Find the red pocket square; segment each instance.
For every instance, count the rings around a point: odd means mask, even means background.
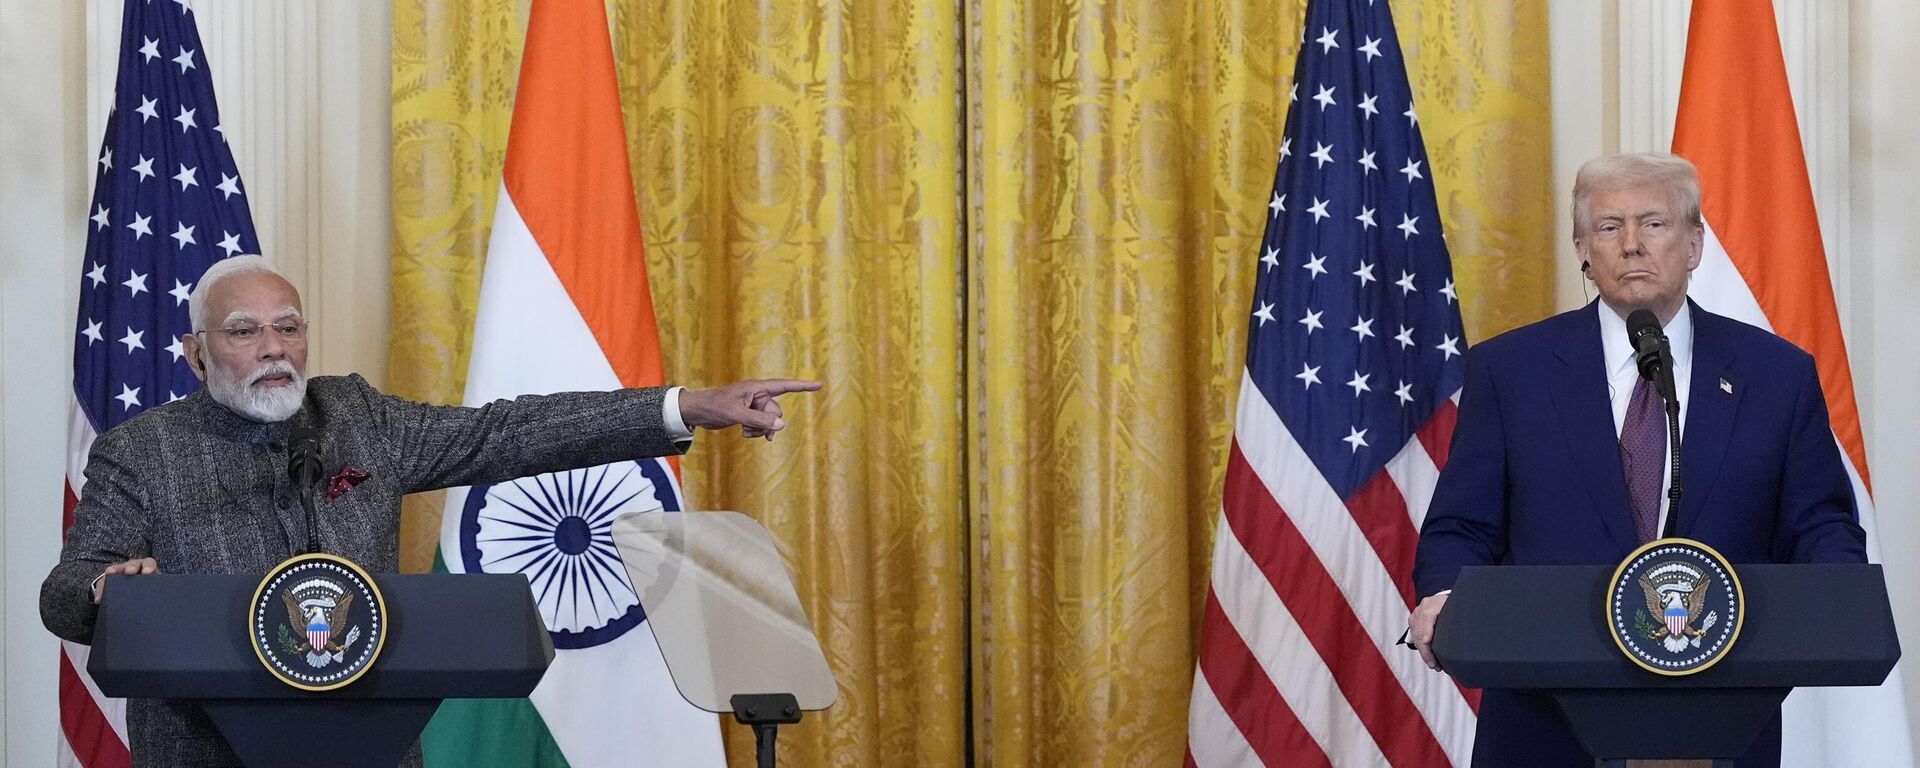
[[[326,499],[330,501],[335,500],[369,477],[367,473],[349,466],[345,466],[333,477],[327,483]]]

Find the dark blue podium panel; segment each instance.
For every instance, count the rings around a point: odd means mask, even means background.
[[[1730,758],[1739,756],[1778,712],[1779,702],[1797,686],[1873,686],[1885,680],[1901,654],[1880,565],[1747,565],[1735,567],[1746,600],[1745,619],[1735,644],[1715,666],[1690,676],[1670,677],[1643,670],[1628,659],[1612,638],[1605,609],[1608,584],[1616,569],[1603,566],[1499,566],[1464,568],[1440,617],[1433,648],[1443,667],[1462,684],[1477,688],[1528,690],[1552,696],[1583,746],[1599,758]],[[1687,728],[1672,727],[1677,718],[1685,720]]]
[[[1611,637],[1603,607],[1613,568],[1599,566],[1499,566],[1464,568],[1442,613],[1434,647],[1446,670],[1467,686],[1487,688],[1639,688],[1866,686],[1882,683],[1901,654],[1879,565],[1747,565],[1735,567],[1748,603],[1741,633],[1726,657],[1710,669],[1686,677],[1668,677],[1643,670],[1627,659]]]
[[[272,678],[248,643],[247,612],[258,578],[210,575],[160,575],[110,578],[99,614],[87,670],[108,696],[182,699],[215,698],[352,699],[397,698],[509,698],[526,696],[537,684],[553,656],[551,643],[523,575],[400,575],[375,576],[391,617],[388,637],[377,661],[358,681],[335,691],[308,693]]]
[[[248,639],[248,611],[258,577],[195,575],[110,576],[98,617],[87,669],[106,696],[196,700],[247,766],[391,766],[402,760],[444,698],[519,698],[530,694],[553,659],[553,647],[523,575],[375,575],[389,615],[386,641],[376,662],[360,679],[333,691],[315,692],[296,689],[272,677],[256,655]],[[352,738],[313,739],[289,737],[306,733],[352,734]]]

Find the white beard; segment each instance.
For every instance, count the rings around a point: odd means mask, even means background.
[[[210,396],[217,402],[246,418],[261,423],[282,422],[298,412],[304,400],[306,380],[288,361],[281,360],[263,365],[246,377],[230,377],[216,365],[210,368],[207,384]],[[265,388],[253,387],[254,382],[274,374],[286,374],[292,378],[288,386]]]

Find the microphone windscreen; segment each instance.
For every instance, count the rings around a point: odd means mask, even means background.
[[[294,427],[289,436],[289,457],[288,470],[292,480],[298,485],[306,485],[318,482],[321,472],[320,445],[320,436],[318,431],[309,425],[299,425]]]
[[[1657,317],[1650,310],[1642,308],[1631,312],[1626,319],[1626,325],[1630,338],[1637,339],[1650,332],[1657,335],[1662,331]]]

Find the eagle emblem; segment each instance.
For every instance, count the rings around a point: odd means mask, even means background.
[[[389,618],[384,600],[372,578],[351,561],[332,555],[315,553],[296,556],[278,565],[264,577],[251,602],[248,613],[248,631],[255,654],[274,676],[297,688],[312,691],[331,690],[351,683],[370,667],[383,645]]]
[[[1639,578],[1638,583],[1642,590],[1651,621],[1639,628],[1650,639],[1658,641],[1670,652],[1684,651],[1688,646],[1699,647],[1702,637],[1719,621],[1717,612],[1706,610],[1707,598],[1713,584],[1712,578],[1690,564],[1683,562],[1671,562],[1657,566]]]
[[[1613,640],[1631,662],[1651,672],[1671,676],[1689,675],[1709,669],[1728,653],[1738,636],[1746,612],[1744,595],[1737,573],[1724,557],[1704,543],[1688,539],[1668,538],[1646,543],[1622,561],[1609,582],[1605,597],[1607,621]]]
[[[303,627],[305,640],[296,645],[293,652],[310,655],[309,662],[318,667],[326,666],[327,662],[341,660],[346,646],[351,645],[357,638],[357,633],[349,629],[350,611],[353,604],[353,594],[342,591],[337,598],[322,596],[297,601],[291,592],[282,594],[291,627],[295,629],[294,636],[298,638]]]

